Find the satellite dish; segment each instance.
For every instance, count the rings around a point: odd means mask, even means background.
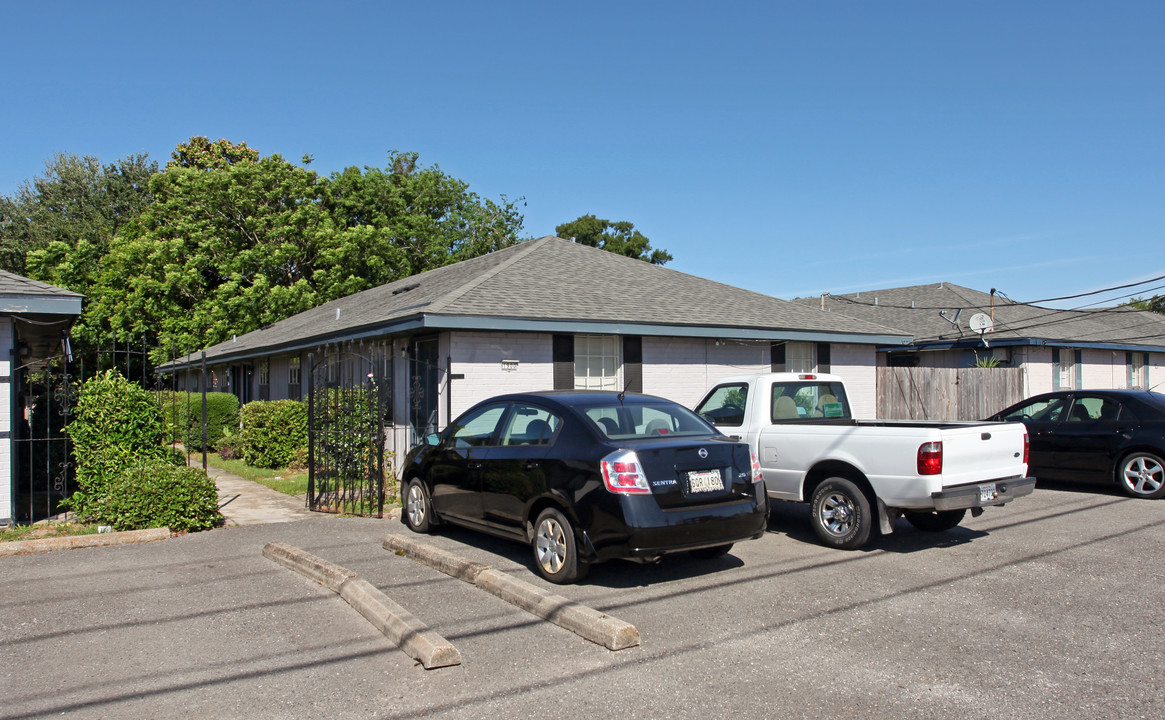
[[[971,316],[968,322],[969,329],[981,335],[993,329],[993,322],[989,316],[983,313],[976,313]]]

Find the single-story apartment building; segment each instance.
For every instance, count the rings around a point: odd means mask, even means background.
[[[899,329],[913,336],[912,343],[881,346],[878,351],[879,366],[967,368],[992,357],[1002,366],[1023,368],[1025,396],[1062,389],[1152,388],[1165,382],[1165,315],[1125,306],[1072,310],[1055,309],[1011,301],[994,291],[984,292],[948,283],[941,283],[798,299],[794,302],[827,316],[839,314]]]
[[[52,402],[67,403],[68,397],[54,398],[52,393],[29,393],[27,380],[30,374],[45,367],[46,361],[62,352],[69,331],[81,312],[82,295],[5,271],[0,271],[0,408],[6,408],[0,414],[0,525],[7,525],[18,519],[27,522],[53,512],[56,501],[64,497],[67,489],[67,466],[57,461],[67,458],[67,445],[57,425],[51,422]]]
[[[693,406],[713,382],[730,374],[782,370],[834,372],[846,377],[856,413],[874,415],[876,348],[906,346],[910,335],[870,321],[833,314],[554,237],[542,237],[348,296],[165,364],[158,370],[173,374],[178,388],[197,389],[204,361],[209,385],[238,395],[241,401],[306,397],[309,382],[331,382],[345,372],[345,357],[361,359],[359,377],[392,387],[387,423],[403,434],[399,447],[439,428],[478,401],[504,392],[573,388],[641,391]]]

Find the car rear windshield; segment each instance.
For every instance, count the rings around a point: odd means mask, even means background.
[[[610,439],[628,440],[667,437],[720,435],[719,431],[688,409],[674,403],[631,403],[623,404],[614,399],[611,403],[589,405],[580,408],[584,415],[602,435]]]

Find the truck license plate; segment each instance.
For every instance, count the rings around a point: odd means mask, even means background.
[[[723,490],[724,486],[721,477],[719,469],[704,471],[690,471],[687,473],[688,477],[689,491],[693,493]]]
[[[987,484],[979,485],[980,502],[984,503],[988,502],[992,502],[996,500],[998,496],[995,482]]]

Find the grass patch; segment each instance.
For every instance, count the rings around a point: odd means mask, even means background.
[[[98,533],[98,525],[70,522],[55,522],[30,525],[16,526],[0,531],[0,542],[6,542],[94,534]]]
[[[208,453],[207,459],[208,465],[219,468],[233,474],[258,483],[285,494],[293,496],[301,495],[307,493],[308,475],[307,470],[293,470],[285,468],[275,469],[257,468],[247,465],[244,461],[235,459],[225,460],[215,453]],[[201,467],[201,453],[196,453],[191,456],[191,462]]]

